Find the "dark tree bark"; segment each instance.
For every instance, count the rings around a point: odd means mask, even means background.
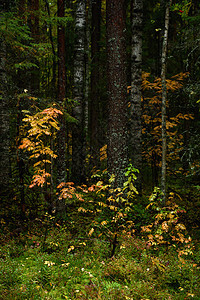
[[[107,64],[108,102],[109,115],[108,124],[108,172],[115,175],[115,180],[114,187],[122,187],[124,180],[124,171],[127,166],[128,161],[127,154],[127,107],[126,90],[127,86],[126,73],[126,58],[125,35],[125,0],[107,0],[107,23]]]
[[[16,153],[18,172],[19,184],[20,200],[21,218],[23,221],[25,218],[25,213],[26,209],[25,202],[25,197],[24,182],[25,168],[25,164],[23,159],[20,154],[21,154],[19,149],[20,137],[20,128],[22,120],[22,107],[21,102],[25,101],[24,100],[23,98],[19,97],[18,99],[16,109],[17,107],[17,111],[16,130]]]
[[[1,36],[0,39],[0,190],[2,195],[5,196],[9,188],[9,168],[10,164],[9,155],[9,108],[7,94],[7,85],[6,62],[6,43],[3,36]],[[0,6],[1,11],[0,12],[0,18],[2,17],[1,14],[4,11],[8,10],[7,3],[2,2]]]
[[[52,52],[53,56],[52,69],[52,79],[50,85],[51,83],[51,89],[50,87],[51,93],[51,95],[55,95],[56,85],[56,54],[53,38],[52,26],[50,22],[49,27],[49,37],[51,44]],[[45,0],[45,4],[49,18],[51,17],[50,9],[48,0]]]
[[[10,164],[9,159],[9,111],[7,95],[7,87],[6,64],[6,45],[3,37],[0,37],[0,188],[1,192],[5,192],[8,191],[9,185],[9,168]]]
[[[58,44],[58,94],[57,99],[60,109],[63,110],[64,106],[66,89],[65,70],[65,32],[64,27],[59,23],[57,28]],[[57,184],[58,186],[61,182],[65,182],[66,176],[66,137],[65,132],[66,128],[64,115],[60,115],[59,120],[60,125],[60,129],[57,134],[57,153],[58,157],[57,158]],[[57,210],[59,214],[64,215],[65,213],[65,200],[57,200]],[[58,17],[64,17],[64,0],[57,0],[58,12]]]
[[[27,7],[26,6],[26,0],[19,0],[18,5],[18,14],[21,18],[24,22],[25,20],[25,12]]]
[[[139,169],[140,173],[139,173],[137,182],[139,191],[141,189],[141,185],[142,157],[142,125],[141,121],[142,111],[141,102],[142,92],[141,88],[142,80],[142,32],[143,10],[143,0],[134,0],[131,2],[132,6],[132,44],[131,67],[131,76],[132,74],[130,109],[130,125],[129,138],[130,148],[129,146],[130,153],[129,157],[130,157],[132,161],[135,168]]]
[[[31,33],[31,36],[35,44],[39,42],[39,0],[28,0],[30,12],[30,17],[29,21],[28,21]],[[30,76],[29,83],[31,92],[38,95],[40,86],[40,72],[39,65],[37,69],[37,67],[33,67],[30,71],[31,71]],[[36,58],[33,57],[32,60],[33,63],[37,65],[39,64]]]
[[[173,0],[169,0],[167,4],[166,3],[165,24],[164,34],[163,41],[162,55],[161,66],[161,72],[162,92],[162,163],[161,178],[161,182],[162,202],[164,206],[166,202],[166,166],[167,146],[166,123],[166,100],[167,96],[166,77],[166,67],[167,47],[168,40],[169,20],[169,11],[172,1]]]
[[[31,27],[30,27],[33,39],[34,39],[34,41],[38,42],[39,40],[39,0],[28,0],[30,1],[31,17]]]
[[[99,150],[100,146],[99,139],[100,130],[99,121],[100,96],[99,89],[99,63],[100,41],[100,36],[101,14],[101,0],[92,0],[92,26],[91,31],[92,29],[91,38],[91,60],[92,64],[91,71],[91,95],[90,116],[91,132],[90,141],[91,151],[93,158],[94,164],[97,165],[98,163]]]
[[[77,122],[73,125],[72,140],[72,180],[76,183],[80,183],[85,181],[85,134],[84,130],[85,126],[84,121],[84,93],[85,71],[85,41],[86,9],[86,5],[85,0],[77,0],[76,16],[75,33],[75,44],[74,69],[74,84],[73,97],[75,101],[73,111],[73,116]]]

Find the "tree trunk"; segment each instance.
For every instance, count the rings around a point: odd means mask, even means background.
[[[5,196],[6,195],[6,191],[8,191],[9,187],[9,164],[10,166],[9,157],[9,109],[7,97],[7,89],[6,66],[6,45],[4,39],[0,37],[0,189],[3,196],[5,192]]]
[[[141,88],[142,80],[142,32],[143,10],[143,0],[133,0],[132,3],[132,44],[131,67],[131,72],[132,78],[131,87],[130,124],[129,140],[130,146],[130,157],[132,161],[135,168],[139,169],[140,173],[139,172],[137,183],[139,192],[141,189],[141,185],[142,157],[142,125],[141,121],[142,111],[141,102],[142,92]]]
[[[99,108],[100,104],[99,89],[99,68],[100,36],[101,13],[101,0],[92,0],[92,23],[91,46],[91,59],[92,63],[91,74],[91,94],[90,117],[91,115],[90,121],[91,127],[90,125],[91,130],[90,141],[91,150],[94,164],[97,166],[98,162],[98,158],[100,145],[99,140],[99,134],[101,129],[99,127]]]
[[[39,0],[29,0],[31,4],[30,6],[31,10],[31,29],[30,27],[32,35],[32,36],[35,42],[38,42],[39,40]]]
[[[50,90],[51,94],[51,95],[55,95],[56,85],[56,53],[53,38],[53,32],[51,22],[49,25],[49,37],[51,45],[53,57],[52,60],[53,60],[52,65],[52,79],[50,84],[51,86]],[[45,4],[47,11],[49,19],[51,16],[49,4],[48,0],[45,0]]]
[[[17,5],[18,10],[18,14],[20,18],[25,22],[23,23],[26,23],[26,19],[25,15],[26,16],[25,12],[27,8],[26,5],[26,0],[19,0],[18,3],[18,7]]]
[[[9,174],[10,169],[9,148],[9,110],[7,94],[7,85],[6,62],[6,45],[3,35],[0,39],[0,190],[2,196],[7,196],[7,192],[9,191],[9,185],[10,179]],[[6,12],[4,11],[9,11],[10,7],[9,8],[9,3],[6,1],[0,4],[0,19],[1,17],[1,13]]]
[[[25,187],[24,183],[25,169],[25,164],[20,152],[19,148],[20,138],[20,128],[22,121],[22,105],[21,105],[24,101],[24,99],[19,96],[18,99],[16,107],[17,111],[16,130],[16,154],[18,171],[19,185],[20,198],[21,218],[23,221],[25,218],[25,213],[26,209],[25,202],[25,192],[24,187]]]
[[[72,139],[72,180],[76,183],[80,183],[85,181],[85,134],[84,130],[85,126],[84,121],[84,98],[85,62],[85,41],[86,9],[86,5],[85,0],[77,0],[75,32],[76,34],[75,40],[75,44],[74,71],[74,84],[73,97],[75,102],[73,109],[73,116],[78,122],[73,126]]]
[[[167,46],[168,39],[169,21],[169,11],[172,1],[173,0],[169,0],[166,7],[165,20],[165,27],[163,41],[162,53],[161,68],[161,72],[162,92],[162,161],[161,178],[161,182],[162,202],[163,206],[165,205],[166,201],[166,164],[167,146],[166,137],[167,139],[166,132],[166,100],[167,96],[166,77],[166,66]]]
[[[61,110],[63,110],[64,106],[66,89],[65,70],[65,32],[64,27],[59,23],[57,28],[58,42],[58,103]],[[57,156],[58,154],[57,161],[57,184],[58,186],[61,182],[65,182],[66,176],[66,160],[65,162],[66,154],[66,137],[65,132],[66,128],[64,114],[59,116],[60,129],[57,134]],[[60,215],[65,215],[65,199],[61,200],[58,200],[57,205],[57,210]],[[64,0],[58,0],[57,4],[58,8],[58,17],[64,17]]]
[[[89,103],[90,85],[90,79],[91,67],[90,69],[91,63],[90,65],[91,59],[91,53],[90,49],[91,41],[91,17],[92,13],[91,2],[90,0],[87,0],[86,7],[87,5],[86,15],[86,19],[85,38],[85,76],[84,95],[85,104],[84,107],[84,120],[85,136],[86,142],[88,142],[89,136]],[[86,147],[86,156],[89,150],[88,147]]]
[[[107,71],[108,93],[108,107],[109,111],[108,128],[108,172],[115,175],[115,181],[113,185],[115,187],[123,187],[125,169],[127,166],[128,161],[127,154],[127,108],[126,90],[127,86],[126,73],[126,61],[125,28],[125,0],[107,0],[107,23]]]
[[[31,37],[32,37],[34,43],[38,43],[39,41],[39,0],[28,0],[30,12],[30,18],[28,22],[31,33]],[[28,84],[30,85],[29,87],[31,91],[31,93],[38,95],[40,87],[40,71],[39,66],[38,67],[32,67],[30,70],[30,76]],[[32,62],[35,64],[38,65],[40,64],[34,56],[32,58]]]

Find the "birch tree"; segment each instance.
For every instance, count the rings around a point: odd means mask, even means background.
[[[122,187],[124,180],[124,171],[127,165],[128,160],[127,157],[127,113],[126,88],[127,84],[126,75],[126,59],[125,34],[125,0],[107,0],[107,14],[106,18],[107,30],[107,73],[108,95],[108,108],[109,112],[108,123],[108,172],[115,175],[115,180],[114,187]]]
[[[61,109],[65,108],[64,107],[66,89],[65,70],[65,31],[63,25],[58,24],[57,32],[58,42],[58,103]],[[61,182],[65,182],[66,174],[66,137],[65,132],[66,128],[64,115],[60,115],[59,117],[60,129],[57,134],[57,156],[58,154],[57,161],[57,184],[58,186]],[[65,9],[64,4],[64,0],[57,0],[58,13],[58,17],[64,17],[64,11]],[[59,214],[65,214],[65,203],[63,198],[62,200],[58,200],[57,205],[57,209]]]
[[[164,33],[162,50],[161,67],[161,72],[162,92],[162,161],[161,180],[161,184],[162,200],[164,206],[166,202],[166,165],[167,145],[166,124],[166,100],[167,96],[166,77],[166,67],[167,47],[168,40],[169,22],[169,12],[172,1],[173,0],[169,0],[166,5],[165,20],[165,26]]]
[[[143,0],[131,0],[132,18],[132,41],[131,64],[131,89],[130,112],[130,130],[129,134],[130,152],[130,157],[132,161],[135,168],[139,169],[140,172],[138,176],[138,189],[141,190],[141,181],[142,159],[142,129],[141,118],[142,114],[141,109],[141,101],[142,93],[141,89],[142,79],[142,33],[143,11]]]
[[[85,0],[78,0],[76,4],[77,5],[76,9],[75,32],[75,44],[74,67],[74,84],[73,95],[74,101],[73,116],[77,122],[73,125],[72,140],[72,177],[73,181],[77,183],[81,183],[85,178],[84,163],[85,165],[85,146],[84,123],[84,96],[85,64],[85,37],[86,15],[86,5]]]

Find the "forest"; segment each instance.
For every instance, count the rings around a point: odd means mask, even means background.
[[[0,300],[41,299],[62,299],[151,300],[200,300],[200,294],[200,114],[200,0],[0,0]]]

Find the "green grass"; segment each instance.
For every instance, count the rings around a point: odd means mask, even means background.
[[[200,280],[199,267],[200,250],[197,245],[193,255],[185,257],[184,261],[180,261],[174,249],[152,251],[145,246],[145,242],[139,237],[124,237],[119,243],[114,257],[110,258],[111,251],[109,242],[100,238],[90,238],[84,231],[84,227],[80,231],[76,230],[76,237],[70,229],[69,223],[56,226],[49,226],[46,239],[44,242],[45,228],[32,225],[32,229],[20,234],[14,238],[9,231],[5,234],[6,227],[2,230],[1,235],[2,246],[0,248],[0,300],[33,299],[99,299],[118,300],[122,299],[145,300],[169,300],[200,299]]]

